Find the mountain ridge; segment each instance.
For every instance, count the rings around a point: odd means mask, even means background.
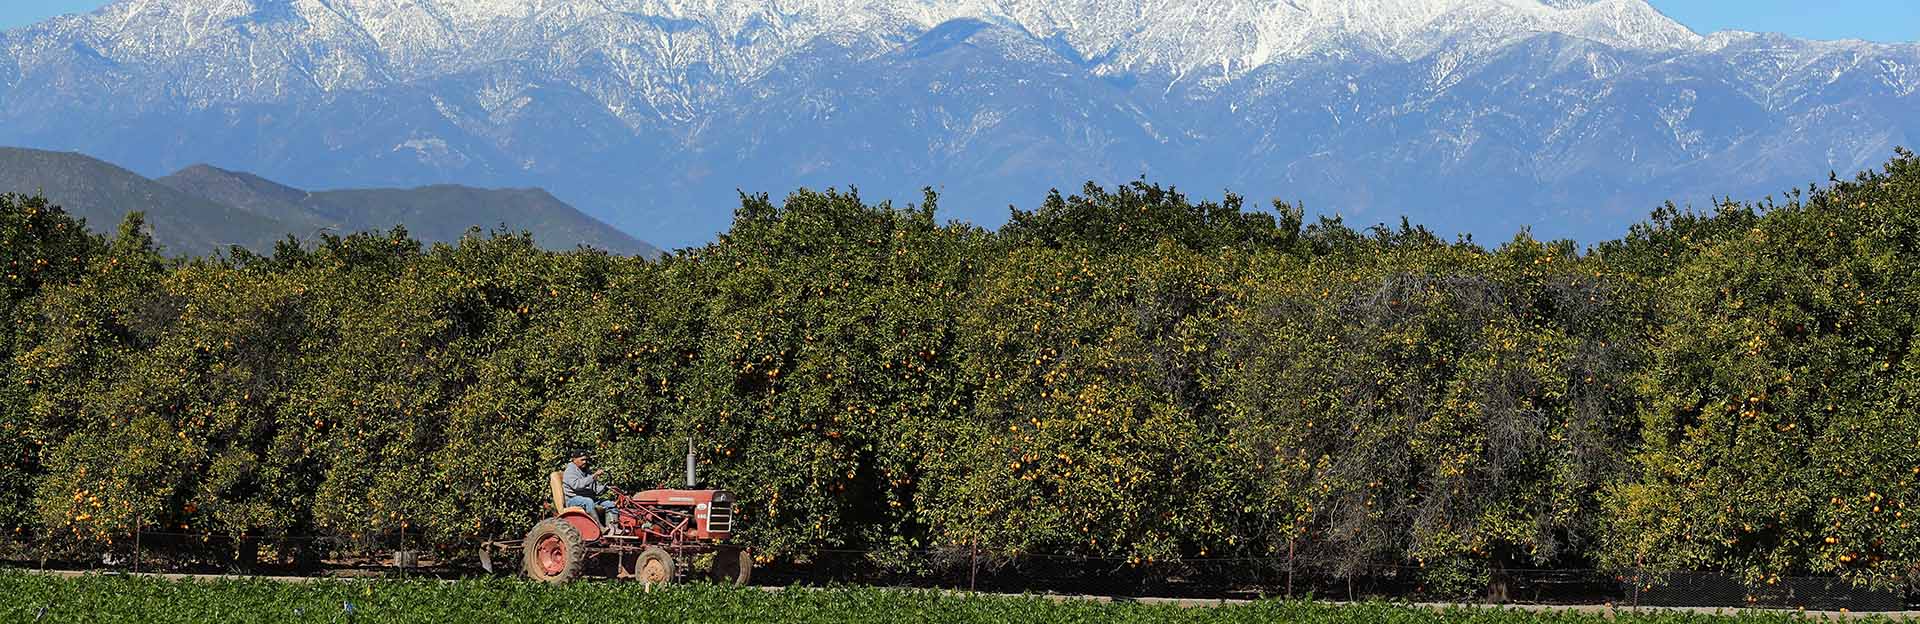
[[[111,234],[129,212],[144,212],[158,242],[173,251],[206,252],[234,245],[267,250],[275,240],[297,227],[155,183],[135,173],[106,162],[76,154],[0,147],[0,192],[47,196],[51,202],[84,221],[96,232]]]
[[[486,189],[449,185],[401,189],[352,189],[308,192],[249,173],[196,165],[152,181],[133,172],[83,154],[0,147],[0,192],[39,194],[86,221],[96,232],[109,233],[130,211],[144,211],[157,241],[173,254],[206,255],[237,245],[264,253],[288,237],[305,238],[326,230],[341,234],[403,227],[426,243],[458,241],[474,226],[533,231],[537,243],[555,250],[584,245],[627,255],[659,256],[660,250],[590,218],[539,189]]]
[[[1238,0],[1201,4],[1168,0],[759,0],[715,3],[666,0],[122,0],[86,16],[60,18],[0,35],[0,142],[87,151],[155,176],[198,162],[251,169],[303,188],[453,184],[544,188],[614,225],[680,246],[725,228],[736,193],[856,185],[876,196],[912,200],[923,185],[947,189],[950,215],[994,226],[1008,204],[1035,201],[1049,188],[1149,176],[1194,188],[1273,194],[1358,218],[1392,220],[1400,215],[1487,235],[1531,224],[1544,234],[1590,237],[1620,229],[1660,201],[1770,193],[1801,185],[1810,171],[1864,169],[1920,132],[1920,123],[1893,111],[1920,106],[1920,45],[1809,41],[1768,35],[1694,33],[1641,0]],[[1717,188],[1684,173],[1736,167],[1735,184]]]

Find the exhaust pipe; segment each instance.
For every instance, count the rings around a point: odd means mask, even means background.
[[[697,488],[696,467],[696,459],[693,444],[693,440],[689,437],[688,444],[688,451],[686,459],[686,488],[693,489]]]

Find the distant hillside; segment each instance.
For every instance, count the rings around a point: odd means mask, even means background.
[[[480,189],[449,184],[408,189],[360,189],[308,192],[253,175],[199,164],[155,181],[170,188],[285,222],[315,229],[325,227],[343,231],[382,230],[404,225],[416,238],[429,242],[455,241],[473,227],[531,231],[537,242],[550,249],[569,249],[582,245],[625,255],[659,255],[659,250],[581,212],[540,189]]]
[[[306,191],[283,185],[249,173],[232,172],[199,164],[153,181],[183,193],[281,221],[309,231],[321,228],[338,228],[339,222],[323,218],[300,206],[311,195]]]
[[[236,244],[262,250],[297,227],[276,219],[171,188],[114,165],[79,154],[8,148],[0,148],[0,193],[42,194],[71,213],[83,218],[97,232],[111,232],[129,212],[145,211],[157,241],[175,255],[204,254]]]
[[[570,249],[584,245],[624,255],[658,255],[660,250],[587,216],[541,190],[487,190],[456,186],[309,192],[252,175],[199,165],[152,181],[130,171],[81,154],[0,147],[0,191],[42,195],[84,219],[96,231],[109,232],[132,210],[146,211],[157,241],[172,255],[205,255],[235,244],[262,251],[289,235],[304,237],[324,228],[344,233],[404,226],[416,237],[428,243],[454,241],[472,227],[531,231],[539,244],[550,249]]]

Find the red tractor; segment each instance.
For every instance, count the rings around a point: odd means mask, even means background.
[[[585,576],[590,570],[611,571],[615,577],[662,585],[686,577],[699,556],[712,554],[710,574],[715,581],[744,584],[749,582],[753,561],[748,549],[723,543],[733,531],[734,495],[723,490],[696,489],[692,450],[688,456],[688,489],[659,489],[630,494],[610,487],[616,503],[616,530],[606,531],[587,509],[566,506],[560,472],[551,473],[549,480],[555,515],[534,525],[523,540],[490,542],[482,546],[481,563],[486,570],[493,571],[493,550],[521,551],[522,571],[530,578],[551,583],[564,583]]]

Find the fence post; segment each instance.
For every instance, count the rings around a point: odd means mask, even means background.
[[[136,518],[135,536],[133,558],[133,571],[136,575],[140,573],[140,568],[142,549],[141,542],[143,523],[142,519]]]
[[[1639,611],[1642,588],[1645,580],[1644,565],[1644,554],[1636,555],[1636,566],[1633,573],[1633,585],[1632,604],[1635,611]]]
[[[1286,583],[1286,595],[1289,600],[1293,597],[1294,589],[1294,577],[1297,536],[1289,539],[1289,546],[1287,562]]]
[[[1632,601],[1633,608],[1637,611],[1639,610],[1645,576],[1643,570],[1636,568],[1633,579],[1634,581]]]
[[[971,561],[969,579],[969,592],[977,592],[977,579],[979,552],[977,538],[971,543],[970,556]]]

